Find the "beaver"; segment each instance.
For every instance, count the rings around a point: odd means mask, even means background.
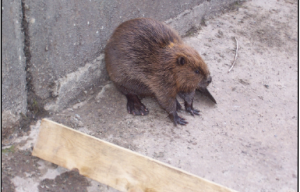
[[[178,115],[177,111],[183,109],[177,99],[177,95],[184,100],[185,110],[192,115],[199,115],[199,110],[193,108],[193,101],[196,88],[203,87],[207,87],[212,80],[208,67],[196,50],[185,44],[175,30],[160,22],[149,18],[138,18],[123,22],[114,31],[105,48],[105,58],[106,68],[109,76],[119,91],[127,97],[127,112],[136,115],[147,115],[149,111],[139,98],[149,96],[155,97],[162,108],[168,113],[170,118],[174,122],[174,126],[178,124],[183,125],[187,124],[186,120]]]

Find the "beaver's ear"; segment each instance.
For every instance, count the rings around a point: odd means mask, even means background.
[[[177,61],[178,65],[184,65],[186,63],[186,59],[183,57],[178,57]]]

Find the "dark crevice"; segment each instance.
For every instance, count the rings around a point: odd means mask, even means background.
[[[44,103],[42,99],[35,94],[35,93],[32,74],[30,70],[31,64],[31,60],[30,41],[29,28],[29,24],[26,18],[26,11],[29,10],[27,5],[27,10],[26,7],[25,0],[21,0],[22,16],[21,27],[22,25],[22,31],[24,34],[24,47],[23,49],[26,60],[25,61],[26,80],[27,102],[27,111],[26,115],[22,114],[22,119],[20,123],[21,125],[21,129],[24,131],[28,131],[30,128],[30,124],[31,122],[48,115],[48,112],[44,110]]]

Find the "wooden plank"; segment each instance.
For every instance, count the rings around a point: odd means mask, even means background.
[[[122,192],[198,192],[233,192],[235,191],[194,175],[188,173],[179,169],[147,157],[129,150],[99,139],[80,132],[46,119],[42,119],[39,135],[33,150],[32,155],[51,162],[71,170],[78,169],[80,174],[112,187]]]

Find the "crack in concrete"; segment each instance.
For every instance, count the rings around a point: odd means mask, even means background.
[[[24,34],[24,45],[23,50],[25,58],[26,58],[25,63],[26,80],[27,102],[27,110],[26,114],[21,114],[22,118],[21,122],[20,122],[22,130],[27,131],[30,129],[30,122],[39,118],[44,117],[49,114],[44,109],[44,103],[41,98],[38,97],[35,93],[33,82],[32,83],[33,78],[30,69],[32,65],[31,62],[30,38],[29,31],[29,23],[27,20],[26,16],[26,12],[30,8],[26,5],[25,0],[21,0],[21,19],[22,17],[21,23],[22,31]]]

